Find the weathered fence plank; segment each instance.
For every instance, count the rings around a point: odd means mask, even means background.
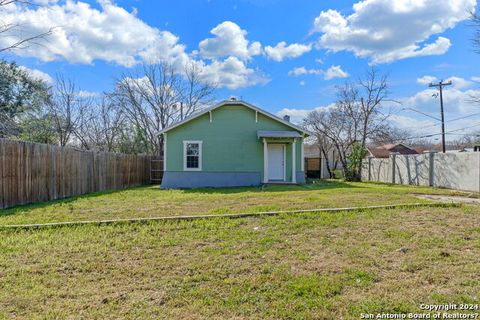
[[[150,163],[153,157],[144,155],[130,155],[102,152],[76,150],[72,148],[63,148],[58,146],[23,142],[0,139],[0,209],[23,204],[59,199],[72,196],[113,189],[121,189],[150,183]]]

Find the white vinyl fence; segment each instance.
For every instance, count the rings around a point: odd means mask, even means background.
[[[403,155],[393,154],[388,158],[383,159],[379,158],[368,158],[363,161],[362,172],[362,181],[373,181],[391,183],[439,187],[460,190],[480,192],[480,152],[448,153],[432,153],[434,152],[417,155]]]

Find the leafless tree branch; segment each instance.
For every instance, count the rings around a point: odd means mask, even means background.
[[[472,39],[473,44],[476,48],[475,52],[480,53],[480,16],[479,14],[475,12],[471,12],[471,20],[475,29],[474,35]]]
[[[56,80],[56,84],[54,88],[53,97],[47,105],[50,114],[53,120],[55,131],[58,137],[59,143],[61,146],[65,146],[71,141],[72,135],[74,135],[86,110],[91,106],[91,98],[80,96],[79,91],[74,81],[70,79],[66,79],[63,75],[57,73]]]
[[[34,44],[37,45],[41,45],[40,40],[44,40],[53,33],[54,29],[55,28],[51,27],[44,32],[26,37],[20,39],[18,36],[14,36],[14,33],[19,32],[22,26],[18,24],[8,23],[4,23],[0,25],[0,35],[4,36],[8,36],[11,38],[19,38],[4,48],[0,47],[0,52],[10,51],[18,49],[24,49],[30,45]],[[34,6],[38,6],[38,4],[35,4],[29,1],[15,0],[0,0],[0,9],[5,6],[16,4],[27,6],[33,5]]]
[[[337,100],[334,107],[324,110],[311,112],[304,121],[304,124],[312,131],[316,133],[317,139],[321,145],[329,145],[334,147],[345,174],[347,174],[348,162],[349,155],[355,143],[360,143],[364,149],[368,141],[370,140],[381,132],[385,132],[388,128],[387,120],[390,116],[391,112],[385,112],[384,104],[388,99],[389,93],[386,75],[379,76],[378,71],[374,68],[368,70],[365,77],[359,79],[357,83],[346,83],[342,86],[337,87]],[[360,172],[354,174],[359,176]]]
[[[193,65],[187,66],[182,74],[176,71],[172,64],[165,62],[151,65],[144,65],[141,72],[124,74],[122,78],[117,80],[116,88],[111,96],[121,108],[125,115],[134,126],[141,129],[149,142],[152,153],[158,156],[162,155],[163,137],[158,134],[163,128],[192,114],[212,101],[216,86],[210,83],[205,82],[200,78],[201,71]]]

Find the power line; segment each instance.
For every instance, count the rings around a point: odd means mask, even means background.
[[[480,126],[480,123],[477,123],[477,124],[470,126],[454,130],[452,130],[446,133],[449,133],[461,131],[467,129],[469,129],[475,127]]]
[[[475,113],[470,115],[464,116],[450,120],[446,121],[447,122],[453,122],[459,120],[461,120],[475,116],[480,115],[480,111],[479,113]]]
[[[466,127],[453,130],[445,132],[433,134],[429,134],[424,136],[418,137],[416,138],[423,138],[436,136],[446,134],[452,134],[455,132],[456,132],[480,126],[480,123],[474,125]],[[412,139],[416,137],[411,137],[413,138],[406,138],[408,139]]]
[[[445,123],[449,123],[457,121],[480,115],[480,111],[479,113],[476,113],[465,116],[460,117],[449,120],[446,120]],[[435,124],[434,124],[426,126],[421,127],[421,129],[425,129],[439,126],[441,124],[439,123]],[[407,129],[417,129],[420,127],[416,126],[415,127],[411,126],[413,127],[407,127]]]
[[[453,130],[443,133],[439,133],[429,134],[417,136],[412,136],[405,138],[401,139],[391,140],[392,143],[406,141],[404,140],[418,139],[425,138],[429,138],[445,134],[454,135],[470,135],[474,133],[455,134],[454,132],[456,132],[472,128],[480,126],[480,123],[477,123],[477,124],[470,126]]]
[[[454,134],[454,132],[456,132],[472,128],[480,126],[480,123],[467,127],[457,129],[446,132],[433,134],[423,135],[425,136],[414,137],[406,138],[409,139],[422,138],[426,138],[440,135],[447,134]],[[468,134],[463,134],[466,135],[470,135]]]
[[[451,135],[466,136],[473,136],[471,135],[478,137],[480,137],[480,134],[468,133],[447,133],[447,135]]]
[[[430,115],[429,114],[419,110],[409,107],[404,107],[406,108],[402,108],[402,110],[410,110],[418,113],[433,119],[439,121],[440,121],[442,120],[438,118]]]

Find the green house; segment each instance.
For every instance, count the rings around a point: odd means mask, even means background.
[[[264,183],[305,183],[303,146],[304,138],[310,134],[303,129],[291,123],[286,119],[281,119],[257,107],[245,102],[232,99],[221,103],[196,114],[161,131],[164,138],[164,174],[161,186],[165,188],[229,187],[240,186],[252,186]]]

